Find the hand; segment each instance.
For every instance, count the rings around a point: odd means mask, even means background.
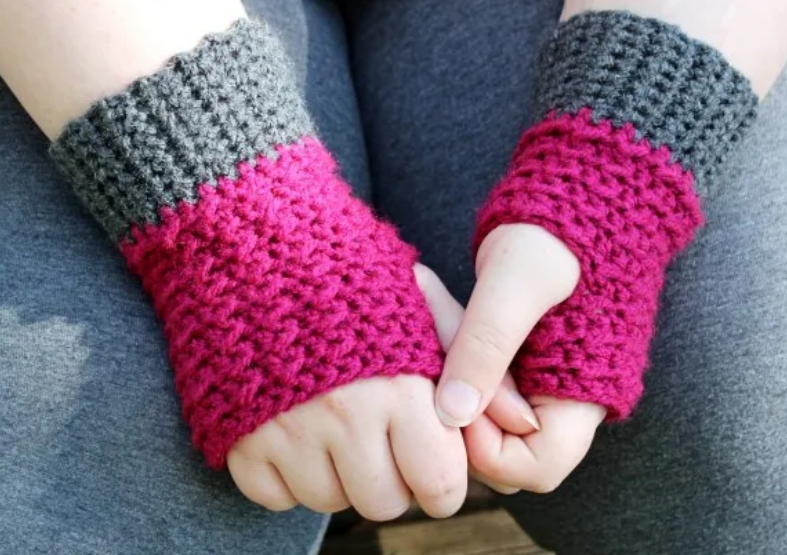
[[[538,493],[548,493],[557,488],[570,474],[586,455],[591,445],[597,427],[605,419],[606,409],[595,404],[543,396],[528,397],[529,404],[520,397],[520,401],[509,401],[503,405],[496,396],[486,412],[464,430],[465,445],[472,470],[471,475],[483,483],[503,494],[510,494],[522,490]],[[514,408],[518,405],[529,407],[523,412],[534,412],[538,423],[536,428],[521,418],[517,419]],[[503,384],[499,391],[512,396],[513,379],[509,384]]]
[[[381,521],[397,518],[408,509],[413,496],[426,513],[434,517],[446,517],[457,511],[465,500],[467,483],[467,459],[460,430],[442,425],[434,410],[434,384],[421,376],[400,375],[393,378],[371,378],[345,385],[278,416],[238,442],[228,455],[228,467],[237,486],[249,499],[274,511],[289,510],[299,503],[318,512],[330,513],[342,510],[352,505],[366,519]],[[420,279],[426,269],[417,266],[416,275],[427,299],[441,292],[433,281]]]
[[[533,397],[527,402],[518,394],[511,378],[504,379],[512,359],[532,328],[547,311],[570,296],[579,278],[579,266],[573,254],[559,241],[541,228],[524,224],[502,226],[490,233],[482,244],[477,257],[477,284],[448,351],[446,366],[438,387],[437,411],[446,425],[469,426],[465,431],[466,448],[473,472],[480,480],[506,494],[521,489],[539,492],[551,491],[561,483],[582,459],[588,450],[596,428],[605,417],[605,410],[598,405],[544,397]]]
[[[470,463],[470,475],[500,493],[511,494],[523,489],[536,492],[552,491],[582,459],[589,448],[595,429],[605,416],[605,410],[597,405],[547,397],[532,397],[529,404],[519,393],[510,373],[506,373],[500,385],[494,392],[485,413],[464,430],[465,445]],[[422,290],[427,291],[426,299],[435,320],[440,341],[445,349],[450,350],[464,315],[462,307],[448,292],[435,274],[424,268],[416,274]]]

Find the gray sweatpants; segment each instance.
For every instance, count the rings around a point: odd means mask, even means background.
[[[190,447],[172,388],[162,336],[149,304],[110,243],[76,203],[46,157],[46,141],[0,81],[0,554],[306,554],[315,548],[327,519],[304,510],[274,515],[250,504],[235,492],[227,475],[207,472]],[[691,249],[672,267],[643,403],[631,422],[601,431],[589,457],[564,486],[549,496],[519,495],[505,500],[520,523],[538,540],[561,555],[787,554],[787,137],[787,75],[766,100],[757,127],[721,177],[721,193],[704,204],[709,222]],[[424,253],[424,262],[436,270],[458,297],[467,299],[473,280],[469,249],[474,211],[505,168],[515,141],[528,120],[527,105],[534,51],[558,20],[560,0],[347,0],[341,7],[324,0],[247,0],[251,12],[268,20],[285,40],[321,134],[360,196],[375,202]]]

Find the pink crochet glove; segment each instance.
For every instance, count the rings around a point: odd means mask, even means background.
[[[193,440],[212,467],[223,467],[228,452],[237,441],[279,413],[338,386],[364,377],[410,373],[435,378],[442,368],[442,355],[430,313],[413,276],[417,251],[400,240],[393,227],[377,219],[338,176],[333,158],[318,140],[294,86],[281,47],[261,24],[241,20],[228,32],[207,38],[195,51],[177,57],[157,74],[137,81],[121,94],[96,103],[85,116],[70,123],[51,151],[82,200],[118,244],[131,270],[140,277],[163,323],[184,415],[192,430]]]
[[[580,260],[581,279],[572,297],[546,314],[530,335],[514,361],[513,372],[520,392],[576,399],[606,406],[609,421],[628,417],[641,394],[660,293],[669,261],[689,244],[702,221],[699,193],[706,193],[715,170],[754,119],[757,100],[746,79],[729,66],[718,52],[685,36],[677,27],[622,12],[588,12],[564,22],[540,55],[535,114],[541,120],[524,134],[515,152],[510,169],[480,212],[475,245],[476,251],[487,234],[503,223],[538,224],[563,241]]]

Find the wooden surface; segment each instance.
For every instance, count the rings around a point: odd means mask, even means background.
[[[502,509],[494,509],[459,516],[444,520],[423,520],[407,523],[394,523],[372,528],[360,528],[362,530],[327,538],[320,555],[550,555],[533,544],[506,511]]]

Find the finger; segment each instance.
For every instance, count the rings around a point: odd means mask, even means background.
[[[293,508],[299,504],[272,463],[265,461],[255,461],[247,458],[235,452],[230,452],[227,460],[228,468],[235,483],[243,495],[252,501],[272,511],[285,511]]]
[[[483,477],[487,483],[497,484],[507,488],[522,489],[520,482],[521,476],[513,470],[514,465],[526,465],[532,469],[535,463],[533,454],[527,450],[523,453],[511,450],[510,441],[516,440],[525,445],[522,439],[517,436],[502,431],[485,413],[463,430],[469,463],[474,472]]]
[[[293,496],[303,505],[314,511],[328,514],[338,512],[349,507],[350,503],[337,473],[332,459],[327,451],[317,449],[305,448],[299,445],[289,445],[272,455],[272,462],[278,470]]]
[[[492,481],[538,493],[547,493],[557,488],[582,460],[589,449],[597,427],[604,418],[604,410],[596,405],[571,401],[552,400],[549,405],[534,407],[543,429],[523,438],[504,433],[496,448],[488,451],[468,449],[468,456],[473,466]],[[481,442],[480,436],[490,433],[483,427],[492,421],[479,422],[464,431],[468,445]]]
[[[489,480],[475,470],[471,468],[469,474],[472,479],[486,486],[494,491],[503,495],[511,495],[517,493],[522,490],[517,488],[495,483]]]
[[[596,404],[565,399],[558,399],[551,397],[531,397],[530,401],[542,425],[542,431],[522,438],[530,451],[538,462],[546,491],[552,491],[570,474],[583,459],[591,447],[596,430],[606,417],[606,409]]]
[[[531,406],[527,402],[519,393],[511,374],[507,373],[486,410],[485,414],[502,430],[511,434],[522,436],[529,434],[540,429],[537,417]]]
[[[326,443],[314,426],[309,427],[306,423],[319,421],[320,406],[312,403],[299,406],[295,409],[280,415],[240,441],[234,450],[247,459],[263,458],[271,464],[283,481],[292,497],[301,504],[317,512],[332,513],[346,509],[349,504],[328,453]],[[323,426],[323,430],[331,427]]]
[[[469,426],[463,429],[465,444],[469,460],[476,457],[476,453],[498,453],[501,447],[504,433],[486,414],[483,414]],[[509,495],[517,492],[521,489],[511,486],[496,482],[473,467],[471,462],[469,474],[472,478],[501,494]]]
[[[396,465],[391,450],[386,429],[382,428],[362,428],[335,439],[330,446],[330,452],[344,490],[352,506],[366,519],[380,522],[394,519],[400,516],[410,508],[411,494]]]
[[[467,495],[467,459],[461,434],[457,429],[445,427],[434,412],[434,396],[432,383],[423,381],[429,387],[418,389],[406,404],[394,415],[389,428],[389,436],[396,463],[403,477],[422,509],[433,518],[444,518],[453,514],[460,509]]]
[[[459,327],[464,311],[463,307],[453,297],[439,278],[432,270],[421,264],[415,264],[414,269],[417,282],[424,296],[430,311],[434,319],[439,340],[444,350],[448,350]]]

